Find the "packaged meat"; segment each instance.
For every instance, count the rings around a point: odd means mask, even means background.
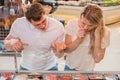
[[[92,80],[104,80],[104,79],[103,75],[99,74],[91,74],[93,75],[89,75],[89,79]]]
[[[59,80],[72,80],[72,76],[61,76]]]
[[[30,79],[33,80],[42,80],[38,78],[32,78],[34,79]]]
[[[54,74],[48,74],[44,75],[44,80],[58,80],[58,76]]]
[[[117,75],[119,79],[120,80],[120,74],[117,74]]]
[[[118,77],[114,74],[104,74],[105,80],[118,80]]]
[[[12,80],[14,75],[13,73],[1,73],[1,75],[0,80]]]
[[[43,80],[43,75],[39,74],[41,73],[36,72],[32,72],[28,74],[28,79],[26,80]]]
[[[27,74],[19,74],[18,76],[17,74],[13,80],[27,80],[28,77]]]
[[[76,75],[75,77],[74,75],[74,80],[88,80],[88,76],[86,75]]]
[[[43,80],[43,77],[39,76],[41,77],[37,77],[30,79],[27,80]]]

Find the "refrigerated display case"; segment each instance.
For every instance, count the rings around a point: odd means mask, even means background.
[[[17,72],[11,71],[0,71],[0,79],[3,80],[120,80],[119,73],[120,75],[120,72],[89,72],[73,71],[66,71],[68,72],[62,71],[63,72],[59,71],[38,71],[40,72],[36,71],[38,72],[28,71],[22,71],[15,73]]]
[[[15,63],[14,61],[15,70],[0,70],[0,80],[120,80],[120,71],[37,71],[39,70],[35,71],[23,71],[25,70],[21,71],[17,69],[19,68],[15,68],[18,67],[16,62],[18,57],[22,56],[19,53],[15,56],[16,53],[14,52],[5,52],[1,54],[0,53],[0,57],[6,57],[4,56],[15,57],[17,58],[14,58]]]

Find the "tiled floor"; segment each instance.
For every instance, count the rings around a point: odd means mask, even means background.
[[[120,22],[112,25],[107,26],[110,27],[111,33],[111,39],[110,46],[107,48],[106,53],[104,58],[100,63],[96,64],[95,70],[98,71],[120,71]],[[0,70],[15,70],[14,63],[14,57],[5,57],[1,56],[3,57],[0,56]],[[58,58],[59,66],[59,70],[63,70],[64,66],[64,62],[65,62],[63,58],[59,59]],[[19,62],[20,60],[18,57],[18,65],[19,67]]]

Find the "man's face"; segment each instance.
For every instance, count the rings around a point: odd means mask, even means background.
[[[41,19],[39,21],[35,21],[31,19],[31,22],[34,27],[40,30],[44,30],[43,31],[47,29],[47,25],[48,21],[45,15],[43,15]]]

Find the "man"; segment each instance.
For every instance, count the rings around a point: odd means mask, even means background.
[[[55,53],[51,45],[52,43],[57,41],[58,42],[62,42],[64,37],[64,29],[63,24],[58,21],[52,18],[47,17],[45,14],[45,12],[41,5],[42,4],[36,3],[34,4],[32,4],[25,14],[25,17],[20,18],[16,19],[14,23],[12,24],[11,29],[9,34],[6,38],[4,44],[5,44],[5,48],[11,48],[15,51],[22,51],[22,55],[20,65],[20,69],[23,70],[57,70],[57,64],[56,60]]]

